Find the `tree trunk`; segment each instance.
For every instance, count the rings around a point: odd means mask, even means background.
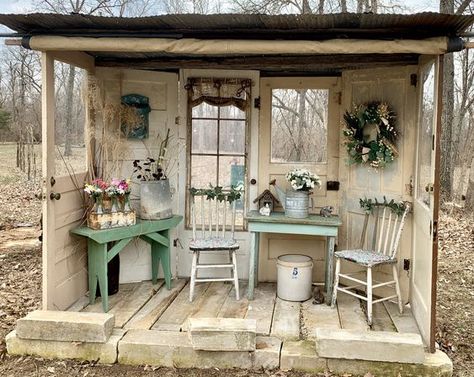
[[[66,98],[65,121],[65,132],[64,139],[65,137],[64,156],[72,156],[72,144],[73,122],[73,98],[74,94],[75,70],[74,66],[70,65],[69,68],[67,85],[66,90]]]
[[[348,12],[347,5],[347,0],[341,0],[340,4],[341,8],[341,12],[343,13],[347,13]]]
[[[306,89],[301,89],[297,91],[299,96],[298,113],[299,113],[298,122],[297,143],[298,147],[296,151],[296,161],[300,162],[303,155],[305,142],[304,137],[304,129],[306,126],[305,121],[306,123]]]
[[[465,209],[472,211],[474,210],[474,158],[471,162],[471,165],[469,178],[468,185],[466,193],[466,196]]]
[[[441,176],[440,178],[441,188],[445,195],[445,200],[451,200],[452,194],[452,184],[454,168],[452,159],[453,155],[452,150],[452,135],[454,108],[454,63],[453,54],[452,53],[444,55],[443,75],[443,91],[442,95],[444,99],[444,104],[442,114],[441,156]],[[452,14],[454,13],[454,0],[440,0],[440,12]]]

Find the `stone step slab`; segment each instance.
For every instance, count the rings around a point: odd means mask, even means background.
[[[422,364],[424,361],[424,347],[420,335],[407,333],[405,334],[381,331],[373,332],[364,332],[351,330],[318,328],[316,331],[316,351],[320,357],[340,359],[376,361]]]
[[[307,372],[314,374],[325,373],[327,369],[327,359],[321,357],[316,353],[316,349],[314,341],[308,340],[302,340],[292,341],[284,341],[281,351],[280,369],[284,371],[295,370]]]
[[[70,311],[54,311],[38,310],[29,313],[26,317],[22,318],[17,321],[16,332],[16,336],[23,339],[36,340],[46,340],[59,341],[103,343],[107,342],[114,328],[115,320],[113,314],[101,313],[69,312]]]
[[[121,329],[115,329],[106,343],[88,342],[71,342],[33,339],[23,339],[18,337],[15,330],[8,334],[5,339],[8,353],[11,355],[28,355],[50,359],[74,359],[92,361],[97,361],[104,364],[114,364],[117,360],[117,348],[119,341],[123,336],[125,331]]]
[[[195,350],[208,351],[254,351],[256,348],[256,319],[226,318],[190,318],[188,322],[189,330],[189,338],[192,345]]]

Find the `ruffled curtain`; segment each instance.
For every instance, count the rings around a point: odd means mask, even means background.
[[[251,85],[252,83],[250,79],[209,78],[189,78],[185,88],[188,92],[191,106],[194,107],[199,105],[204,102],[214,106],[229,106],[233,105],[243,111],[247,110],[250,104],[251,92]]]

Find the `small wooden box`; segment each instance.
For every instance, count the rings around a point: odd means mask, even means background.
[[[92,229],[97,230],[109,229],[113,228],[129,226],[136,224],[136,215],[135,211],[124,212],[120,211],[113,213],[107,212],[102,214],[98,214],[93,212],[89,213],[87,219],[87,226]]]

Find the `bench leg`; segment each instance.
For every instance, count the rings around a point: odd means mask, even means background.
[[[153,242],[151,246],[152,256],[152,280],[153,284],[157,283],[158,274],[160,262],[162,266],[165,281],[167,289],[170,290],[171,288],[171,278],[170,251],[170,246],[165,246],[157,242]],[[169,239],[169,231],[167,230],[162,232],[161,234]]]
[[[88,250],[89,266],[89,277],[90,301],[91,303],[95,302],[97,279],[99,284],[102,300],[103,311],[108,312],[108,280],[107,276],[108,272],[107,249],[107,244],[100,244],[92,240],[89,240]]]

